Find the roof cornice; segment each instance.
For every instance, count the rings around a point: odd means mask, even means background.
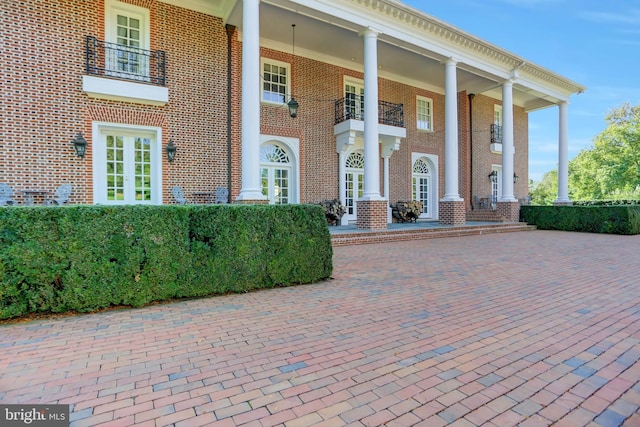
[[[401,22],[424,35],[428,34],[430,39],[439,40],[448,46],[460,49],[460,53],[469,52],[502,67],[508,72],[518,68],[522,78],[528,75],[535,79],[554,86],[570,94],[583,92],[587,88],[580,84],[538,65],[532,63],[523,58],[423,12],[396,0],[341,0],[359,7],[368,9],[369,13],[374,14],[380,19],[389,22]]]

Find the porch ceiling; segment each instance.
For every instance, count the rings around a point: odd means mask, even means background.
[[[366,2],[351,0],[262,0],[260,4],[260,32],[262,45],[286,52],[293,51],[293,34],[291,25],[295,24],[295,54],[359,71],[363,70],[364,43],[359,33],[368,26],[380,31],[378,47],[379,76],[444,94],[445,71],[442,61],[450,57],[458,60],[457,84],[460,91],[465,90],[470,94],[484,94],[498,99],[502,99],[501,84],[507,78],[518,77],[514,82],[513,103],[529,111],[544,108],[568,99],[571,94],[581,92],[586,89],[580,85],[473,36],[395,0],[381,0]],[[221,16],[225,21],[242,31],[242,0],[161,0]]]

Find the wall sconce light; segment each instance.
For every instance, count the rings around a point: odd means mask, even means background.
[[[172,140],[169,140],[169,142],[166,147],[166,151],[168,162],[172,162],[174,161],[177,149]]]
[[[86,152],[87,141],[86,140],[83,136],[81,132],[78,132],[75,138],[71,143],[74,145],[75,151],[78,157],[83,158]]]
[[[295,118],[297,115],[298,110],[299,106],[299,103],[292,97],[290,101],[287,104],[289,110],[290,116],[290,117]]]
[[[515,185],[518,181],[519,179],[519,176],[514,173],[513,176],[513,182]]]
[[[497,182],[498,178],[498,172],[495,170],[493,170],[488,176],[489,180],[494,183]]]

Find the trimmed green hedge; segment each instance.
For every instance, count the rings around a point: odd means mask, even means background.
[[[116,305],[141,306],[151,302],[183,297],[194,297],[319,281],[328,278],[332,271],[332,250],[329,232],[322,207],[313,205],[214,205],[194,206],[119,206],[9,207],[0,209],[0,320],[37,312],[88,312]]]
[[[630,235],[640,234],[640,205],[620,205],[616,206],[521,206],[520,213],[520,220],[534,225],[539,229],[572,231]]]

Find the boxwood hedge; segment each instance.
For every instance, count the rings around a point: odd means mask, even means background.
[[[194,297],[320,281],[329,277],[332,271],[332,250],[329,232],[322,207],[312,205],[231,205],[135,206],[8,207],[0,209],[0,320],[38,312],[52,313],[69,311],[88,312],[116,305],[138,306],[171,298]]]
[[[584,205],[580,206],[521,206],[520,213],[520,220],[535,225],[539,229],[587,232],[629,235],[640,234],[640,205]]]

